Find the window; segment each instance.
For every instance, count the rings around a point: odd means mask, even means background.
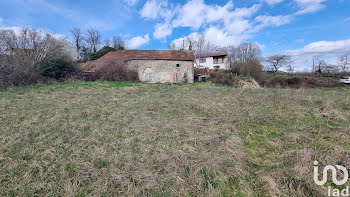
[[[206,82],[206,77],[204,76],[200,76],[199,78],[199,82]]]
[[[152,73],[146,73],[145,76],[146,81],[148,81],[148,82],[152,81]]]
[[[180,64],[176,64],[176,67],[180,67]]]
[[[214,59],[214,64],[222,64],[223,62],[223,58],[214,58],[213,61]]]
[[[206,63],[206,59],[205,58],[201,58],[200,61],[200,63]]]
[[[218,64],[222,64],[223,62],[223,58],[218,58]]]

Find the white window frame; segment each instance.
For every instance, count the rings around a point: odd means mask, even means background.
[[[148,82],[152,81],[153,78],[152,73],[153,72],[149,72],[145,73],[145,80]]]

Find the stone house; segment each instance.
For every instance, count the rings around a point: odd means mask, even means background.
[[[200,57],[196,59],[196,64],[198,69],[204,68],[211,69],[218,69],[229,70],[230,68],[230,64],[228,58],[228,53],[225,51],[221,51],[219,52],[211,53],[200,55]]]
[[[194,56],[194,51],[189,51],[151,50],[118,50],[120,51],[111,52],[97,60],[89,62],[82,66],[82,71],[87,72],[94,72],[106,66],[115,65],[121,65],[125,66],[129,69],[136,70],[138,73],[139,80],[142,82],[157,83],[181,83],[186,82],[193,83],[194,79],[194,68],[193,64]]]

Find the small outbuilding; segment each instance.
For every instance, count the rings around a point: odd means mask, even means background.
[[[128,69],[137,71],[138,73],[139,80],[143,82],[156,83],[181,83],[186,82],[193,83],[194,79],[194,51],[187,51],[183,50],[179,51],[165,50],[118,50],[120,51],[110,52],[104,56],[97,60],[89,62],[82,66],[82,71],[89,73],[98,71],[106,66],[115,66],[119,65],[126,66]]]

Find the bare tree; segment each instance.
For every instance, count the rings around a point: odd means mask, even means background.
[[[72,53],[73,49],[69,42],[54,35],[45,33],[31,29],[22,29],[18,31],[8,30],[0,30],[0,71],[0,87],[16,86],[29,84],[37,82],[40,78],[38,72],[36,71],[35,64],[45,59],[50,60],[65,59],[63,60],[73,61]]]
[[[315,72],[316,73],[322,74],[324,72],[324,68],[328,65],[327,64],[324,60],[317,60],[315,67],[314,65],[315,69],[314,68]]]
[[[350,67],[350,53],[346,53],[348,54],[345,54],[339,57],[338,60],[338,64],[340,65],[342,72],[346,72],[348,68],[349,65]]]
[[[104,46],[110,47],[110,39],[108,38],[104,40]]]
[[[265,61],[270,65],[267,65],[271,67],[274,74],[275,76],[279,69],[287,65],[291,64],[292,61],[290,56],[286,55],[275,55],[267,57]]]
[[[292,64],[288,64],[286,67],[287,71],[289,74],[293,74],[293,73],[295,70],[294,66]]]
[[[71,31],[71,33],[73,37],[76,51],[78,58],[79,61],[81,58],[81,51],[83,47],[83,42],[84,38],[82,33],[80,29],[75,27]]]
[[[203,54],[214,52],[219,49],[217,46],[206,40],[205,41],[205,36],[201,34],[197,35],[199,36],[187,36],[180,39],[175,40],[168,45],[168,48],[171,50],[189,50],[189,46],[191,41],[193,47],[192,49],[195,53],[196,58],[197,57]]]
[[[193,43],[195,46],[195,47],[197,50],[198,55],[202,55],[203,53],[203,49],[205,42],[205,36],[203,35],[199,35],[198,39]]]
[[[177,47],[175,43],[173,42],[172,42],[168,45],[168,49],[171,50],[177,50]]]
[[[330,64],[325,64],[323,69],[325,73],[331,74],[332,73],[333,74],[338,72],[338,69],[336,65]]]
[[[317,63],[316,70],[315,72],[321,74],[319,75],[326,73],[328,74],[333,73],[337,73],[338,71],[338,69],[336,65],[330,64],[323,60],[319,60]]]
[[[260,60],[262,52],[259,45],[256,43],[243,43],[236,47],[230,46],[229,48],[230,58],[231,62],[247,62],[250,60],[255,59]]]
[[[8,56],[16,55],[16,58],[26,60],[26,63],[32,65],[44,59],[50,59],[69,58],[71,61],[72,46],[65,40],[56,38],[56,36],[51,34],[46,34],[42,32],[36,30],[30,29],[22,29],[18,32],[11,30],[2,30],[0,43],[3,43],[1,48],[5,48],[5,52]]]
[[[101,33],[96,29],[91,27],[86,33],[86,41],[88,45],[89,50],[90,48],[90,53],[96,52],[97,51],[99,46],[101,43]]]
[[[122,38],[114,36],[113,39],[113,48],[117,50],[125,50],[126,48],[126,44],[125,42]]]

